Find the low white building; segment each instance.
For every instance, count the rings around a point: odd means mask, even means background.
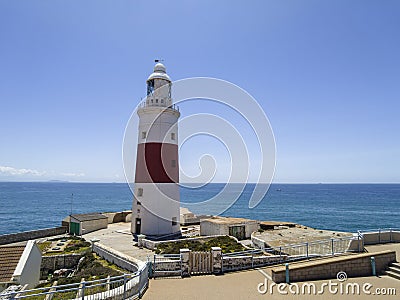
[[[241,218],[222,217],[216,216],[211,218],[203,219],[200,222],[200,233],[202,236],[211,235],[228,235],[233,236],[240,240],[249,238],[251,237],[251,233],[257,231],[259,228],[259,221]]]
[[[69,233],[71,234],[80,235],[84,234],[101,229],[108,228],[108,217],[100,213],[88,213],[86,214],[74,214],[69,217]]]
[[[35,241],[30,241],[24,246],[0,246],[0,291],[1,291],[12,285],[28,285],[27,288],[34,288],[39,283],[40,275],[40,269],[42,257],[42,254]]]

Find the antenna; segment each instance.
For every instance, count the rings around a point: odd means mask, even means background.
[[[72,192],[71,197],[71,202],[70,215],[72,215],[73,205],[73,198],[74,194]]]

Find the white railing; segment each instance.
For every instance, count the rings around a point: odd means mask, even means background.
[[[2,299],[28,299],[32,298],[37,299],[45,299],[49,294],[51,298],[85,300],[91,300],[110,299],[114,300],[140,298],[144,293],[148,286],[148,280],[149,264],[145,263],[140,270],[132,274],[126,274],[119,276],[90,281],[85,281],[77,283],[62,285],[19,291],[14,291],[9,293],[1,294]]]
[[[398,228],[380,228],[378,229],[359,230],[358,233],[359,237],[363,240],[365,246],[366,245],[378,244],[396,242],[400,242],[400,229]]]

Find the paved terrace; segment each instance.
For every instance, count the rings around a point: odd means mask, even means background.
[[[88,241],[95,239],[99,239],[100,243],[119,251],[124,254],[135,258],[143,261],[147,261],[147,256],[153,257],[154,253],[150,250],[146,249],[140,249],[134,245],[133,237],[130,231],[130,223],[115,223],[111,224],[108,224],[108,228],[85,234],[83,237]]]

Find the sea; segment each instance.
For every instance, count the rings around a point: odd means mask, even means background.
[[[255,184],[237,185],[228,185],[217,183],[212,183],[199,187],[189,186],[180,188],[182,206],[187,207],[197,214],[212,214],[216,212],[224,216],[241,217],[259,220],[273,220],[299,223],[313,228],[351,232],[382,228],[400,228],[400,184],[272,184],[266,194],[255,208],[249,208],[249,200],[255,188]],[[0,182],[0,235],[38,229],[60,226],[62,219],[72,213],[107,212],[130,210],[132,206],[132,193],[127,183],[81,183],[59,182]],[[220,200],[206,201],[217,195],[221,195]]]

